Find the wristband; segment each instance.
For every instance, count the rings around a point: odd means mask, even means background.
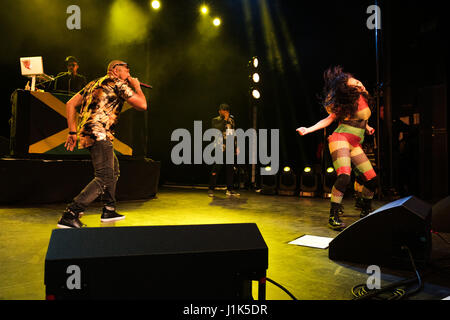
[[[71,131],[70,130],[69,135],[75,135],[78,133],[76,132]]]

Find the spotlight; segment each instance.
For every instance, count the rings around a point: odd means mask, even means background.
[[[262,176],[261,177],[261,194],[269,195],[273,195],[277,194],[277,175],[264,175]],[[269,166],[265,168],[265,171],[269,172],[273,169]]]
[[[200,9],[200,12],[204,15],[206,15],[209,11],[208,7],[204,5],[204,7],[203,5]]]
[[[252,75],[252,79],[254,83],[259,83],[260,79],[260,75],[257,73],[255,73]]]
[[[311,166],[306,166],[304,169],[300,178],[300,196],[305,197],[313,197],[316,195],[318,187],[318,176],[315,172]]]
[[[254,89],[253,88],[252,93],[253,98],[257,100],[260,99],[261,95],[259,91],[260,90]]]
[[[221,20],[219,18],[215,18],[213,21],[213,25],[217,27],[221,24]]]
[[[161,4],[160,1],[155,0],[151,2],[151,4],[152,8],[156,10],[160,9]]]
[[[328,167],[325,171],[322,181],[323,190],[323,194],[324,198],[330,198],[333,186],[336,180],[337,176],[336,172],[333,167]]]
[[[252,60],[252,64],[254,68],[258,68],[259,64],[259,59],[257,57],[253,57]]]
[[[296,175],[290,167],[286,166],[281,174],[279,181],[279,187],[278,194],[281,195],[290,196],[294,196],[296,192],[297,186],[297,177]]]

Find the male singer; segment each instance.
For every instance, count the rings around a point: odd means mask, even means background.
[[[120,112],[125,101],[139,111],[145,111],[147,107],[147,102],[142,90],[138,79],[131,77],[128,64],[122,61],[114,60],[109,63],[107,70],[107,75],[91,82],[67,102],[66,106],[69,132],[65,146],[69,151],[73,151],[77,141],[77,135],[79,140],[78,145],[80,149],[87,148],[90,152],[94,169],[94,178],[67,207],[57,225],[61,228],[80,228],[84,226],[80,220],[81,215],[94,200],[100,195],[104,204],[101,222],[107,222],[121,220],[126,217],[116,212],[116,201],[115,197],[116,185],[119,175],[119,165],[118,160],[114,153],[114,148],[112,143],[114,131],[114,127],[117,123]],[[81,105],[79,123],[76,127],[76,108]]]
[[[221,104],[219,107],[219,116],[212,119],[212,127],[221,131],[223,137],[220,142],[222,146],[223,155],[225,155],[226,149],[226,142],[228,135],[232,139],[234,139],[234,131],[236,127],[234,117],[230,113],[230,109],[229,105],[225,104]],[[233,190],[233,185],[234,165],[225,163],[226,173],[226,178],[227,190],[226,195],[229,197],[236,196],[236,197],[241,195]],[[208,194],[210,197],[214,197],[214,190],[216,186],[217,182],[218,175],[221,170],[223,165],[215,163],[212,167],[212,169],[210,173],[210,177]],[[236,148],[233,152],[240,152]]]

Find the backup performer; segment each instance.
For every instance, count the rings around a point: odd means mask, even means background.
[[[324,74],[324,84],[323,105],[330,116],[307,128],[303,127],[296,129],[301,136],[326,128],[335,121],[339,123],[338,127],[328,139],[330,152],[332,157],[334,167],[337,173],[337,178],[332,190],[329,227],[335,230],[342,230],[346,225],[339,219],[342,212],[342,201],[347,187],[351,181],[352,162],[360,174],[363,182],[361,193],[362,198],[361,209],[361,217],[368,215],[372,210],[371,203],[378,184],[376,174],[369,160],[361,147],[365,133],[373,135],[375,130],[368,125],[368,121],[371,115],[369,104],[370,96],[363,84],[358,80],[338,66],[327,70]]]

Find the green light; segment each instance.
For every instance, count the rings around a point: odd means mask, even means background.
[[[270,166],[269,166],[265,168],[265,171],[270,172],[272,170]]]
[[[327,169],[327,173],[333,173],[334,172],[334,168],[330,167]]]
[[[291,170],[291,168],[289,167],[285,167],[284,170],[284,172],[290,172]]]
[[[304,172],[306,173],[310,173],[312,171],[311,167],[305,167]]]

